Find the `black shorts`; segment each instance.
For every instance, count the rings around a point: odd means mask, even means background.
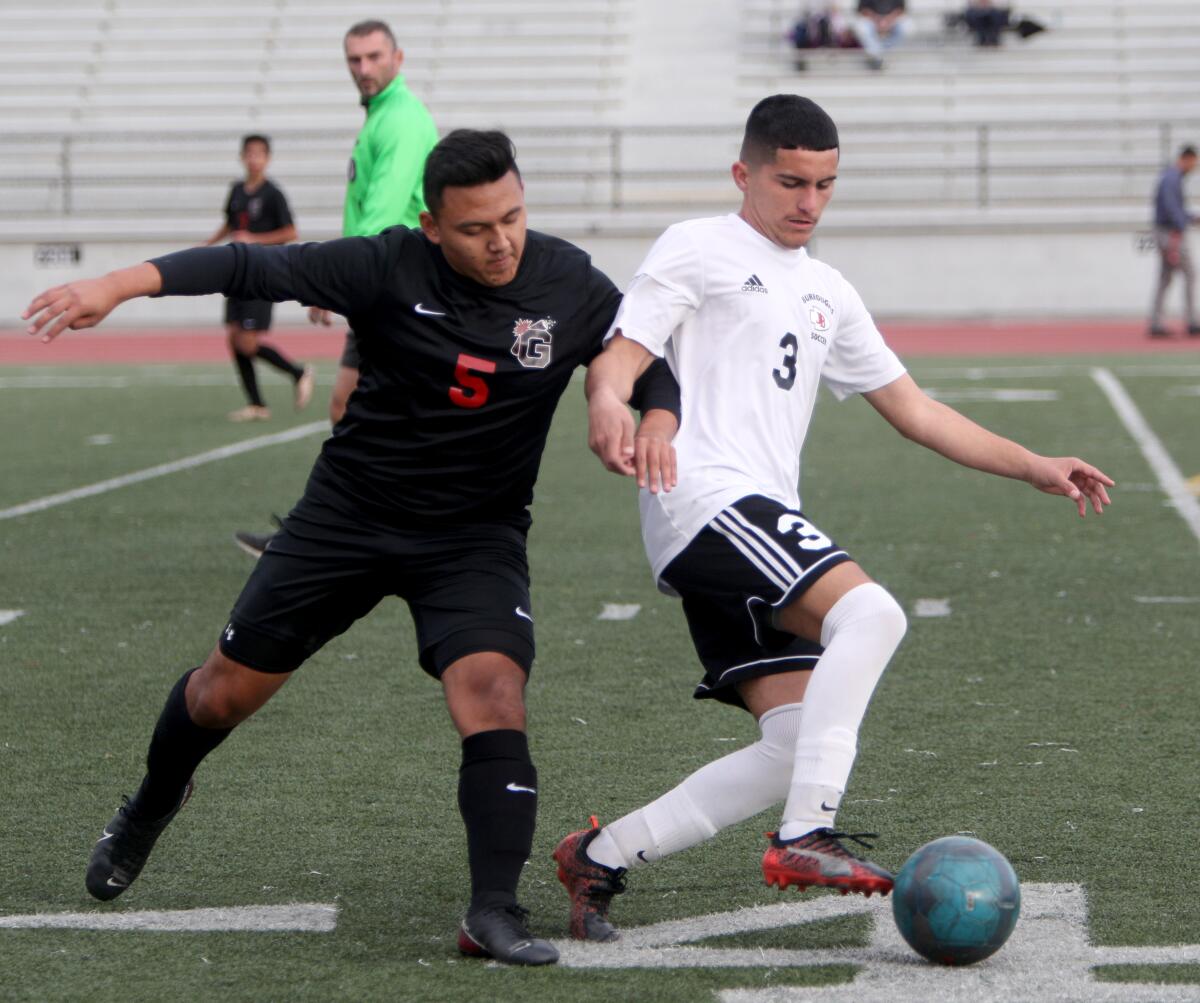
[[[347,330],[342,354],[339,361],[339,366],[347,368],[360,369],[361,358],[359,352],[357,337],[352,330]]]
[[[689,630],[706,675],[694,692],[696,698],[712,698],[744,707],[734,685],[751,678],[812,667],[823,651],[822,645],[773,628],[772,611],[790,604],[831,568],[852,558],[797,511],[762,496],[748,496],[725,509],[708,524],[663,571],[661,579],[681,596]]]
[[[415,624],[421,667],[435,677],[460,657],[482,651],[506,653],[528,674],[534,657],[534,638],[524,531],[505,524],[476,524],[433,529],[382,527],[351,519],[306,496],[298,503],[259,560],[234,607],[219,642],[223,655],[261,672],[289,672],[371,610],[387,595],[397,595],[407,602]]]
[[[266,300],[249,300],[226,298],[224,320],[225,324],[237,324],[243,331],[265,331],[270,329],[273,303]]]

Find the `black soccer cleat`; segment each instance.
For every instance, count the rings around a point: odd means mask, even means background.
[[[238,547],[256,559],[260,557],[270,544],[271,539],[275,536],[275,532],[259,534],[245,531],[235,531],[234,540]],[[282,521],[278,515],[273,514],[271,518],[277,527],[282,527]]]
[[[571,833],[560,842],[553,853],[553,858],[558,865],[557,876],[569,894],[571,902],[569,929],[572,939],[599,942],[610,942],[619,939],[619,932],[607,918],[612,896],[625,891],[625,868],[611,868],[591,860],[585,850],[601,831],[593,815],[591,829]]]
[[[559,951],[546,940],[534,937],[526,926],[528,911],[516,904],[486,906],[468,914],[461,923],[458,935],[457,946],[462,954],[474,957],[489,957],[506,964],[532,966],[556,963],[559,958]]]
[[[94,898],[104,901],[114,899],[133,883],[142,870],[155,843],[167,826],[191,796],[194,782],[189,780],[177,806],[165,816],[158,819],[145,819],[137,814],[129,797],[123,797],[123,805],[105,828],[92,851],[85,879],[87,890]]]

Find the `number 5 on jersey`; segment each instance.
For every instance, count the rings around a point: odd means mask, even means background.
[[[481,407],[487,400],[490,388],[483,378],[475,373],[493,373],[496,369],[496,362],[479,358],[462,353],[458,357],[455,370],[455,379],[458,385],[449,388],[449,396],[452,403],[463,408],[473,409]]]

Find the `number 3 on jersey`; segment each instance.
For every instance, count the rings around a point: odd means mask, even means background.
[[[483,378],[475,373],[493,373],[496,369],[496,362],[460,353],[457,360],[455,371],[455,380],[460,385],[449,387],[449,396],[452,403],[463,408],[473,409],[481,407],[488,399],[489,387]]]
[[[780,367],[772,370],[774,381],[779,388],[786,391],[793,387],[797,372],[797,364],[798,342],[795,335],[788,331],[778,344],[786,352]]]

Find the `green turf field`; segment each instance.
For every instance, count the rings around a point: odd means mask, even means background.
[[[0,522],[0,611],[24,611],[0,629],[0,921],[35,913],[111,913],[313,903],[337,906],[333,932],[131,932],[0,928],[0,998],[7,1000],[572,1000],[962,999],[957,984],[915,958],[879,988],[853,954],[870,944],[874,911],[695,940],[691,952],[647,952],[635,968],[604,947],[550,970],[512,970],[458,957],[453,938],[466,887],[464,841],[455,803],[458,745],[435,684],[417,668],[407,611],[394,600],[324,650],[201,768],[196,797],[167,832],[135,887],[109,907],[89,900],[81,879],[92,840],[139,777],[148,735],[170,685],[210,649],[252,562],[230,542],[234,528],[264,529],[298,497],[320,438],[315,434]],[[1083,886],[1086,948],[1184,946],[1064,977],[1064,999],[1200,1000],[1200,910],[1195,909],[1200,621],[1200,545],[1090,371],[1104,364],[1132,398],[1185,479],[1200,472],[1200,366],[1182,360],[918,359],[913,375],[978,420],[1043,452],[1081,454],[1118,479],[1110,512],[1080,521],[1067,501],[953,466],[896,437],[863,401],[819,406],[804,462],[804,508],[911,611],[909,633],[874,699],[839,825],[881,833],[874,859],[895,869],[927,839],[967,830],[1006,853],[1026,888]],[[756,733],[748,716],[689,696],[699,674],[677,603],[654,592],[640,547],[634,493],[587,453],[580,386],[564,399],[539,483],[531,550],[539,652],[529,691],[531,744],[540,773],[540,829],[521,892],[540,936],[565,937],[567,905],[548,854],[565,832],[636,807]],[[236,427],[223,418],[240,401],[225,367],[0,369],[0,423],[4,431],[0,510],[301,424],[280,408],[271,424]],[[613,916],[626,929],[822,896],[783,895],[761,884],[762,833],[778,820],[769,812],[701,847],[635,873]],[[1021,924],[1010,945],[970,974],[970,999],[1036,1000],[1060,945],[1043,936],[1020,964]],[[641,604],[634,620],[598,620],[605,603]],[[915,616],[918,600],[946,600],[949,616]],[[303,421],[320,419],[327,387]],[[762,963],[729,963],[750,948]]]

